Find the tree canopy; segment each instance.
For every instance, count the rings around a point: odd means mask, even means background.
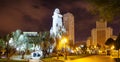
[[[112,38],[108,38],[106,42],[105,41],[105,45],[112,46],[110,45],[114,45],[114,40]]]
[[[0,39],[0,48],[5,48],[5,43],[3,39]]]
[[[89,7],[90,11],[94,14],[99,15],[99,18],[101,18],[105,20],[105,21],[109,21],[113,20],[114,17],[120,14],[120,0],[86,0],[89,4],[90,2],[90,6],[92,7]]]
[[[117,50],[119,50],[120,48],[120,32],[115,42],[116,51]]]

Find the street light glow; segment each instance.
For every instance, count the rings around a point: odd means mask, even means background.
[[[62,37],[61,40],[60,40],[57,48],[60,49],[65,48],[63,47],[68,46],[65,44],[69,41],[68,40],[66,37]]]
[[[62,38],[61,43],[63,44],[67,43],[67,38],[63,37],[65,38]]]
[[[114,49],[115,48],[113,44],[111,47],[111,49]]]

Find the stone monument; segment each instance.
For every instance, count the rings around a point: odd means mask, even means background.
[[[63,17],[60,13],[60,10],[57,8],[56,8],[52,17],[53,19],[52,26],[50,30],[50,35],[56,37],[61,37],[61,33],[66,31],[65,30],[65,29],[63,25],[62,18]]]
[[[52,46],[51,51],[52,52],[54,48],[57,44],[56,39],[57,38],[61,39],[62,38],[62,34],[66,32],[66,30],[63,25],[62,19],[63,17],[60,13],[60,11],[57,7],[54,11],[52,18],[53,18],[51,30],[50,28],[50,36],[54,38],[55,42]]]

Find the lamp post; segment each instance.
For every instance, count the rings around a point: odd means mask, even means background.
[[[62,42],[63,45],[64,43],[64,58],[66,61],[67,57],[67,53],[66,48],[67,38],[63,37],[65,38],[62,38],[61,42]]]

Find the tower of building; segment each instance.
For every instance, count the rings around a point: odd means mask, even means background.
[[[68,36],[68,40],[69,39],[71,44],[73,45],[75,40],[74,35],[75,37],[74,32],[74,17],[71,13],[67,13],[63,15],[63,22],[66,29],[66,32]]]
[[[116,39],[116,36],[113,36],[113,29],[109,27],[107,27],[107,21],[104,21],[102,18],[100,21],[96,21],[96,28],[93,28],[91,31],[91,36],[92,37],[88,38],[87,42],[87,46],[98,46],[98,45],[102,47],[103,49],[105,47],[105,43],[108,38],[111,38]]]
[[[100,21],[96,21],[96,28],[92,29],[92,32],[91,32],[93,44],[97,46],[97,45],[101,45],[99,46],[103,47],[105,46],[105,41],[113,35],[113,32],[112,28],[108,27],[107,26],[107,22],[101,19]]]

